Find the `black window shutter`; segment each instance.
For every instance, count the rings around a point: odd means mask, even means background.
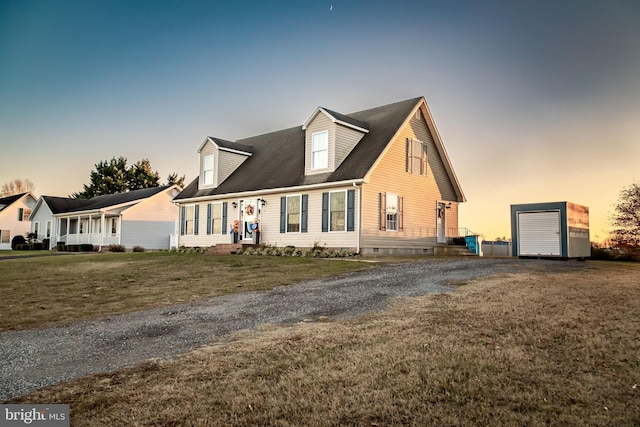
[[[198,235],[199,221],[199,206],[200,205],[196,204],[194,210],[194,235]]]
[[[354,231],[355,227],[355,190],[348,190],[347,193],[347,231]]]
[[[226,233],[227,215],[227,206],[228,202],[223,202],[222,209],[222,217],[221,234],[225,235],[224,234]]]
[[[386,229],[386,193],[379,193],[380,207],[380,222],[379,226],[381,231],[385,231]]]
[[[181,224],[181,229],[180,233],[181,235],[185,235],[186,229],[186,208],[187,207],[183,206],[181,208],[181,216],[180,220]]]
[[[208,204],[207,205],[207,235],[210,235],[212,232],[212,204],[210,203]]]
[[[328,232],[329,230],[329,194],[329,192],[322,193],[322,232]]]
[[[428,168],[428,156],[427,145],[425,144],[424,143],[422,147],[423,151],[423,175],[427,176]]]
[[[302,195],[301,206],[301,232],[305,233],[307,232],[308,224],[308,197],[307,193]]]
[[[286,231],[286,203],[287,201],[285,196],[282,196],[280,202],[280,233],[285,233]]]

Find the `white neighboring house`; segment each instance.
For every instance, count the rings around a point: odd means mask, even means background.
[[[17,235],[25,236],[30,232],[31,228],[29,220],[29,216],[36,204],[36,198],[29,192],[0,198],[0,250],[11,250],[11,240]]]
[[[169,249],[177,246],[178,209],[171,201],[181,190],[174,185],[151,188],[95,197],[90,199],[77,199],[47,196],[42,196],[38,201],[30,216],[32,231],[37,233],[39,240],[49,239],[49,249],[53,249],[60,241],[66,244],[92,244],[100,250],[103,246],[122,245],[129,249],[138,246],[148,249]]]

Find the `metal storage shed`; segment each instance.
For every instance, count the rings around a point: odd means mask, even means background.
[[[511,205],[512,255],[521,257],[587,258],[591,256],[589,234],[589,208],[565,201],[561,202],[522,204]]]

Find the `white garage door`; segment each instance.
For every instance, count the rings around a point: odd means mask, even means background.
[[[520,256],[561,256],[560,227],[560,211],[544,211],[542,212],[518,212],[518,247]]]

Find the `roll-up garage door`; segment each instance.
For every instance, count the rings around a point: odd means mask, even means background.
[[[543,211],[541,212],[518,212],[518,247],[520,256],[561,256],[560,211]]]

